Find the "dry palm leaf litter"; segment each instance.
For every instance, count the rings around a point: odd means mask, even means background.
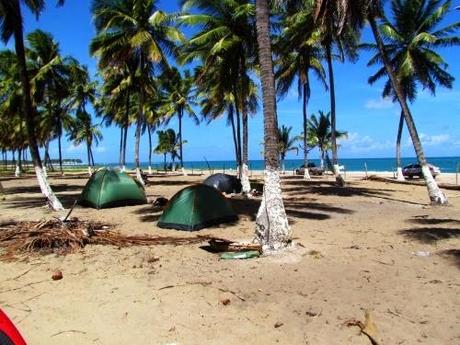
[[[0,260],[7,261],[15,260],[18,256],[26,254],[38,254],[40,255],[53,254],[63,255],[75,252],[83,248],[87,245],[110,245],[120,247],[160,245],[186,245],[199,243],[213,239],[211,236],[201,236],[185,237],[136,235],[132,236],[127,236],[113,230],[114,225],[91,221],[84,221],[76,218],[72,218],[65,222],[58,219],[54,219],[38,221],[26,221],[20,222],[12,221],[0,222]]]

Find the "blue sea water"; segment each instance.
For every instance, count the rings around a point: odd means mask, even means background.
[[[340,165],[343,165],[346,171],[364,171],[366,163],[368,171],[394,171],[396,166],[394,158],[349,158],[339,160]],[[208,170],[208,164],[211,169],[220,170],[236,169],[236,162],[232,160],[224,161],[202,161],[194,161],[184,162],[185,169],[193,169],[198,171],[203,170]],[[429,163],[439,167],[442,172],[451,173],[455,173],[460,166],[460,157],[427,157]],[[299,167],[303,164],[303,160],[299,159],[285,160],[285,166],[286,170],[292,170]],[[248,163],[251,170],[264,170],[264,160],[253,160]],[[402,158],[402,162],[403,166],[417,162],[416,158]],[[151,165],[156,169],[163,169],[163,163],[156,163]],[[318,167],[320,163],[318,159],[313,159],[308,162],[314,162]],[[117,167],[118,163],[106,164],[106,166]],[[148,163],[141,163],[143,169],[147,168]],[[127,168],[133,168],[134,164],[127,164]]]

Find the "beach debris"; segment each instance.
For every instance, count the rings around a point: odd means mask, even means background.
[[[247,251],[251,250],[254,251],[262,252],[262,246],[258,243],[248,243],[236,242],[224,239],[211,239],[209,242],[210,248],[217,252],[238,252]]]
[[[169,200],[167,198],[163,197],[158,197],[158,199],[157,197],[153,203],[153,206],[158,207],[162,207],[167,205],[165,204],[167,204]]]
[[[38,221],[7,221],[0,224],[0,260],[9,261],[17,259],[17,255],[28,254],[37,254],[42,255],[51,254],[64,255],[78,251],[88,245],[112,245],[120,248],[134,246],[165,245],[187,245],[196,244],[211,240],[212,236],[201,235],[186,237],[162,236],[136,235],[125,235],[113,230],[113,225],[99,222],[80,220],[74,217],[64,222],[56,218]]]
[[[372,345],[381,345],[382,343],[377,340],[378,334],[376,325],[372,318],[370,310],[366,309],[365,312],[365,321],[363,322],[359,321],[361,320],[352,319],[345,321],[344,325],[348,327],[355,326],[359,327],[361,332],[367,336],[371,342]]]
[[[250,250],[249,251],[231,252],[224,252],[220,254],[220,258],[226,260],[242,259],[246,259],[255,258],[260,256],[260,251]]]
[[[426,257],[431,256],[431,252],[427,251],[418,251],[416,252],[412,252],[412,256],[413,255],[420,257]]]
[[[279,321],[278,321],[274,324],[274,328],[278,328],[284,325],[284,323]]]
[[[229,305],[231,301],[230,300],[229,298],[223,298],[225,299],[221,299],[220,302],[222,304],[225,306]]]
[[[52,277],[51,275],[52,280],[61,280],[63,277],[62,271],[58,270],[57,270],[53,272]]]

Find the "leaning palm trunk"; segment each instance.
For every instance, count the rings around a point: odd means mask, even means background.
[[[120,129],[120,138],[119,155],[119,166],[122,167],[122,160],[123,144],[123,126],[121,126]]]
[[[23,38],[23,32],[22,21],[17,20],[14,29],[15,48],[18,59],[18,70],[22,88],[23,96],[22,106],[23,114],[26,123],[26,127],[29,147],[37,178],[41,191],[48,200],[48,204],[54,211],[63,210],[63,206],[55,195],[50,186],[43,171],[35,134],[34,111],[30,96],[30,85],[27,71]],[[22,17],[19,0],[13,0],[12,4],[15,8],[19,18]]]
[[[179,136],[180,154],[180,165],[183,176],[187,176],[183,163],[183,149],[182,130],[182,125],[183,109],[180,109],[179,112]]]
[[[303,134],[304,132],[303,138],[304,160],[304,179],[307,180],[311,180],[311,179],[308,168],[308,158],[307,135],[308,131],[307,124],[308,120],[307,115],[307,103],[310,95],[310,91],[308,77],[308,72],[307,72],[305,85],[304,83],[303,88]]]
[[[268,252],[285,248],[291,243],[291,232],[285,211],[280,183],[278,154],[276,105],[275,104],[275,90],[269,29],[269,13],[267,0],[256,0],[256,17],[257,37],[261,75],[263,98],[264,128],[264,152],[265,160],[264,183],[264,189],[261,204],[256,217],[256,237],[261,244],[264,252]]]
[[[149,161],[148,172],[151,176],[152,172],[153,174],[152,169],[151,163],[152,159],[152,144],[151,131],[151,127],[148,123],[147,127],[149,142]]]
[[[58,144],[59,158],[59,162],[61,175],[63,175],[63,171],[62,154],[62,146],[61,142],[62,132],[60,132],[58,138]]]
[[[91,178],[93,172],[91,166],[91,160],[90,145],[88,141],[87,142],[87,151],[88,167],[88,174]]]
[[[429,197],[432,204],[443,205],[449,204],[447,198],[439,188],[431,173],[427,163],[421,143],[412,115],[405,99],[400,85],[391,66],[381,37],[375,19],[372,15],[369,15],[369,20],[373,34],[382,58],[383,63],[399,102],[401,106],[405,121],[414,146],[415,151],[427,186]]]
[[[329,75],[330,99],[331,115],[331,136],[332,152],[332,156],[333,172],[336,179],[336,183],[340,186],[344,186],[345,182],[343,178],[340,173],[338,162],[337,150],[336,135],[336,113],[335,90],[334,77],[332,61],[332,49],[330,41],[326,45],[326,50],[327,60]]]
[[[235,87],[234,96],[234,102],[236,118],[237,144],[238,142],[237,150],[238,150],[237,154],[238,158],[237,163],[237,175],[241,180],[242,165],[241,134],[241,118],[239,110],[239,106],[236,88]]]
[[[397,180],[402,181],[406,180],[405,179],[402,172],[401,155],[401,143],[402,133],[404,121],[404,116],[403,112],[401,112],[399,124],[398,129],[396,147],[396,155],[397,175]]]
[[[140,146],[141,130],[143,118],[143,105],[144,97],[142,89],[139,93],[139,106],[137,122],[136,134],[135,151],[136,176],[137,180],[141,183],[142,186],[145,186],[145,183],[142,177],[140,164],[139,151]]]
[[[241,178],[242,190],[243,194],[249,194],[251,189],[250,184],[249,178],[248,159],[248,115],[246,109],[243,109],[242,126],[243,124],[243,132],[242,155]]]

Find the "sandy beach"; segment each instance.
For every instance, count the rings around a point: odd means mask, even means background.
[[[286,173],[282,180],[285,203],[296,246],[282,255],[246,260],[219,260],[218,255],[206,251],[205,245],[163,246],[120,248],[108,246],[88,246],[76,254],[22,257],[18,262],[0,262],[0,305],[14,321],[29,344],[316,344],[370,344],[370,340],[356,327],[346,327],[345,323],[352,319],[364,321],[364,310],[369,310],[382,344],[460,344],[460,191],[445,188],[451,207],[433,207],[429,205],[425,187],[414,183],[400,184],[363,180],[364,173],[347,173],[347,188],[336,188],[331,177],[320,177],[308,182]],[[81,219],[91,219],[111,223],[122,233],[176,236],[193,236],[197,234],[161,229],[155,226],[162,210],[146,205],[99,210],[77,207],[72,215]],[[37,220],[59,215],[47,210],[34,178],[30,176],[17,179],[10,177],[0,178],[6,193],[6,200],[0,202],[0,219]],[[261,198],[246,200],[233,197],[230,201],[239,217],[239,222],[206,229],[199,232],[232,240],[251,240],[255,229],[255,216]],[[146,189],[149,202],[160,196],[169,198],[185,186],[202,181],[205,176],[166,176],[156,175]],[[88,178],[83,175],[50,178],[51,184],[67,208],[79,195]],[[444,174],[437,179],[443,183],[455,184],[455,174]],[[62,270],[63,280],[51,280],[52,271]],[[253,178],[262,178],[253,172]]]

